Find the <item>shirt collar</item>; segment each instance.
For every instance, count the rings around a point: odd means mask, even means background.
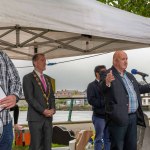
[[[121,74],[118,70],[118,72],[120,76],[123,77],[126,75],[127,71],[125,70],[123,74],[123,76]]]
[[[42,74],[35,69],[34,68],[35,73],[38,75],[39,79]]]
[[[95,79],[98,83],[100,80],[96,79]]]

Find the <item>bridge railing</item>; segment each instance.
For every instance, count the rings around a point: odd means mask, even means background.
[[[68,101],[66,100],[70,100],[69,111],[68,117],[68,121],[71,122],[72,114],[73,109],[74,105],[74,101],[77,100],[84,100],[84,101],[88,98],[84,97],[63,97],[65,98],[59,97],[61,98],[54,98],[57,100],[61,99],[60,100],[62,99]]]
[[[146,124],[146,128],[139,126],[137,126],[138,135],[137,136],[137,150],[149,150],[150,148],[150,143],[149,138],[150,140],[150,116],[149,116],[145,114],[144,115]],[[72,113],[74,105],[74,100],[78,99],[83,100],[87,99],[85,98],[87,97],[82,98],[84,97],[80,98],[82,97],[78,97],[74,98],[57,98],[59,99],[63,99],[67,100],[70,99],[70,104],[68,118],[68,122],[71,122]]]

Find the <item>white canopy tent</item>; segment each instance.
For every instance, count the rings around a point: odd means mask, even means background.
[[[117,9],[101,3],[94,0],[43,0],[0,0],[0,49],[5,51],[11,58],[20,59],[31,59],[31,57],[34,53],[39,52],[45,53],[48,59],[55,58],[84,55],[99,53],[105,53],[113,51],[117,49],[121,49],[126,50],[138,48],[149,47],[150,45],[150,19],[135,15],[128,12]]]

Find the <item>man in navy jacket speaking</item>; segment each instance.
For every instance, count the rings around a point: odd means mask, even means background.
[[[116,51],[113,56],[113,66],[109,69],[107,71],[107,75],[106,77],[100,84],[103,91],[105,102],[105,106],[106,106],[105,110],[107,115],[108,123],[108,128],[110,133],[111,149],[112,150],[137,150],[137,124],[143,126],[145,126],[144,118],[142,109],[141,108],[141,99],[140,94],[147,93],[150,91],[150,87],[148,84],[144,85],[140,85],[134,77],[133,75],[126,71],[126,69],[128,65],[128,59],[127,54],[123,51]]]

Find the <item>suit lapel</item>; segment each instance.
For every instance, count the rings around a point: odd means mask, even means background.
[[[98,88],[100,94],[102,94],[100,87],[100,85],[98,81],[96,79],[94,82],[95,84]]]
[[[123,81],[118,71],[113,67],[111,68],[116,79],[117,76],[117,78],[121,83],[123,87],[127,94],[128,94],[128,93],[125,86]]]
[[[48,90],[46,90],[46,92],[45,91],[43,84],[41,81],[41,80],[34,70],[33,71],[33,77],[36,82],[38,85],[39,86],[41,86],[42,90],[43,88],[44,94],[45,92],[46,94]],[[44,74],[44,76],[46,84],[47,85],[48,85],[46,79]],[[39,84],[38,82],[40,82],[40,85]],[[36,75],[36,76],[35,77],[35,75]],[[37,78],[37,79],[36,80],[36,78]]]

